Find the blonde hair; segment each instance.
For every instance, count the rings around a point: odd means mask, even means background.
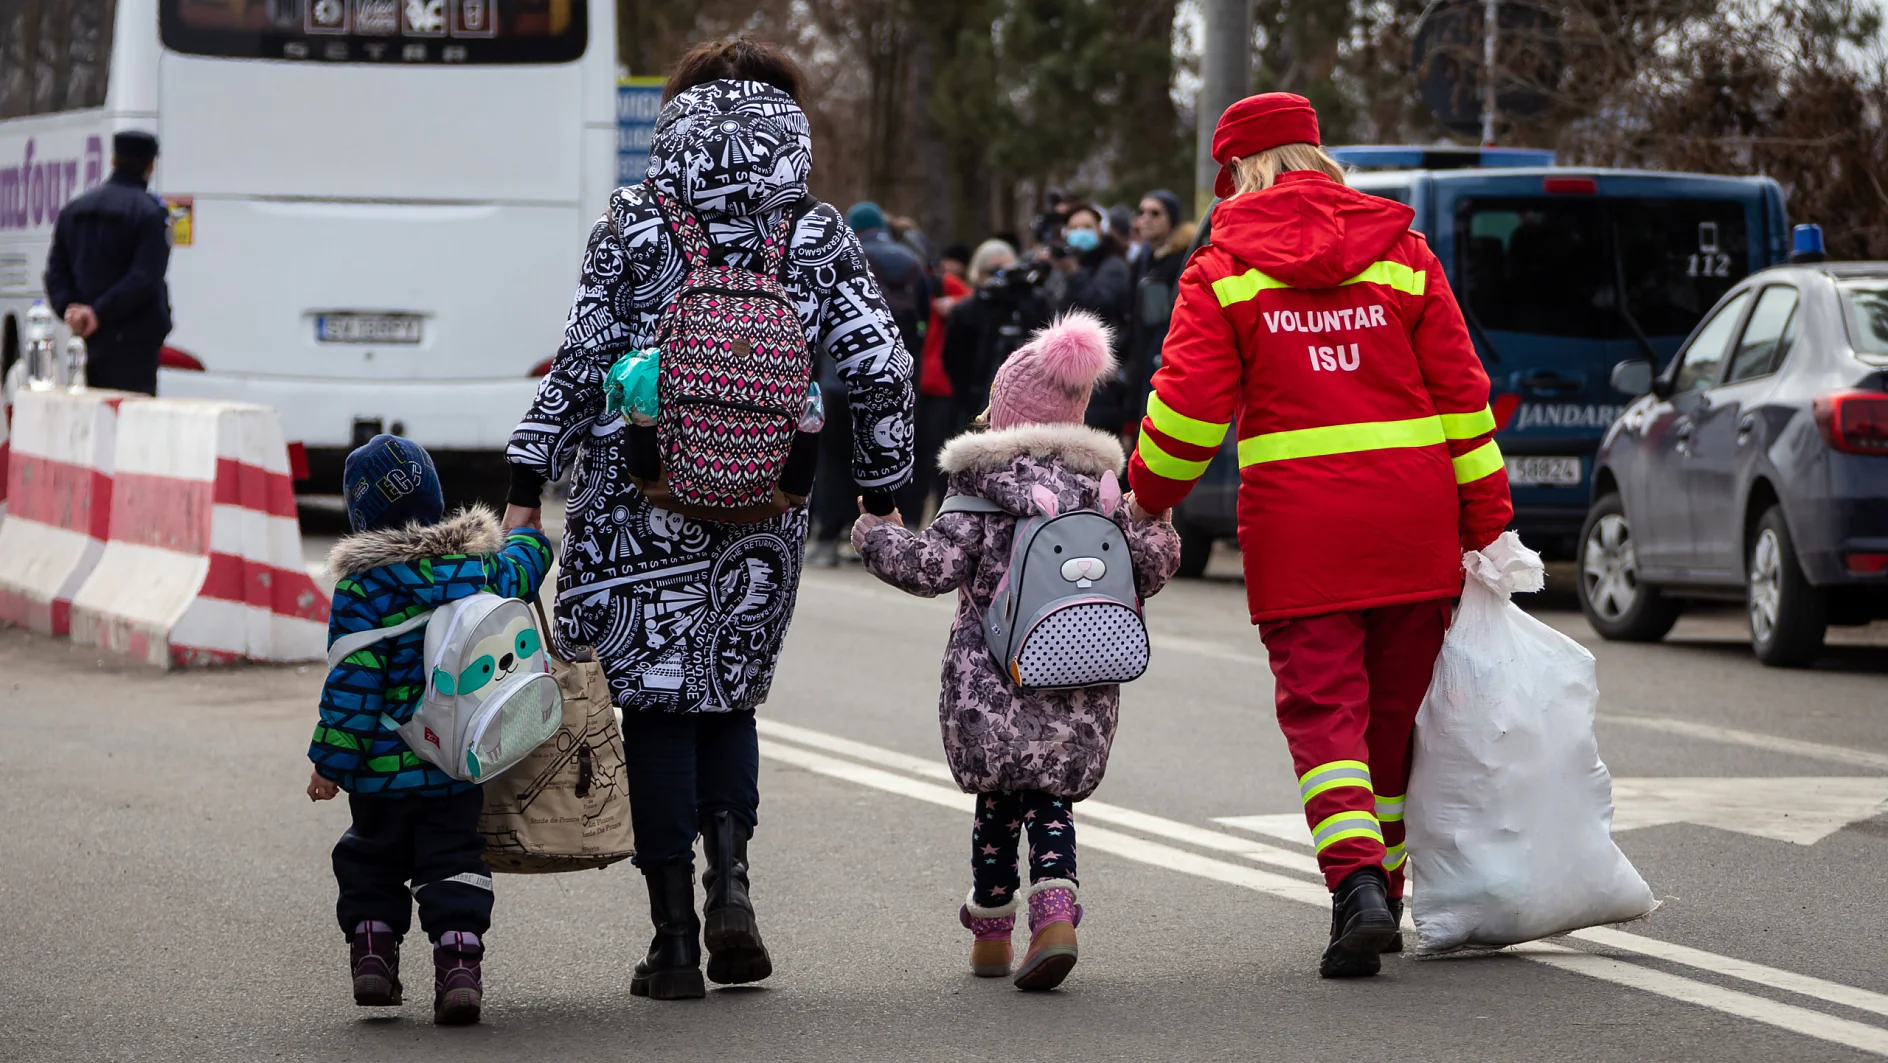
[[[1344,167],[1316,145],[1305,143],[1292,143],[1266,150],[1238,160],[1233,175],[1237,194],[1267,189],[1275,183],[1279,174],[1290,171],[1311,171],[1323,173],[1341,184],[1345,183]]]
[[[989,239],[978,245],[971,257],[967,270],[969,282],[974,285],[981,285],[993,275],[992,261],[1000,256],[1016,260],[1017,254],[1014,248],[1006,242],[998,239]]]

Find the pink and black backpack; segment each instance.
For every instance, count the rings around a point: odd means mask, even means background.
[[[686,260],[686,274],[658,321],[659,372],[657,440],[662,478],[657,484],[638,483],[655,505],[709,520],[747,522],[775,516],[802,500],[784,494],[778,487],[794,442],[814,372],[814,354],[780,276],[795,224],[815,202],[809,196],[766,236],[758,270],[717,262],[697,214],[662,192],[654,197]]]

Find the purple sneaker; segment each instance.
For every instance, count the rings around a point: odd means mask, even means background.
[[[356,925],[350,939],[350,955],[354,1000],[357,1005],[372,1007],[397,1006],[402,1003],[402,987],[398,977],[399,958],[398,949],[399,940],[388,923],[377,921],[362,921]]]
[[[482,1000],[482,979],[481,964],[484,948],[478,934],[470,932],[445,932],[434,945],[435,979],[434,1022],[440,1025],[455,1025],[476,1023],[479,1019]]]

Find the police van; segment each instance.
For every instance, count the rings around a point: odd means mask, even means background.
[[[1330,153],[1353,170],[1353,187],[1407,204],[1447,273],[1491,382],[1491,399],[1522,538],[1552,557],[1572,558],[1590,497],[1593,457],[1607,428],[1632,399],[1612,389],[1609,371],[1620,361],[1651,358],[1663,367],[1717,300],[1749,273],[1786,260],[1789,234],[1780,185],[1771,178],[1558,167],[1551,152],[1516,149],[1340,147]],[[1176,516],[1186,549],[1182,573],[1202,570],[1213,540],[1236,534],[1237,456],[1223,451]]]

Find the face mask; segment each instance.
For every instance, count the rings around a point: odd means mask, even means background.
[[[1096,229],[1073,229],[1066,233],[1065,240],[1069,246],[1079,252],[1086,253],[1095,249],[1100,244],[1100,234]]]

